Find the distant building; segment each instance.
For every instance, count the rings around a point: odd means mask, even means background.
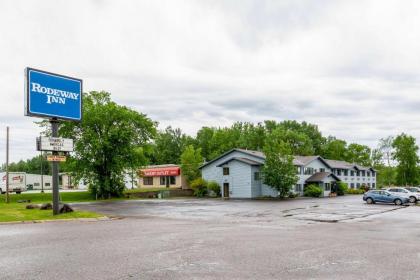
[[[277,196],[279,193],[269,186],[265,185],[262,181],[260,173],[265,161],[265,156],[262,152],[240,149],[234,149],[208,162],[201,166],[202,176],[204,180],[217,182],[221,187],[222,197],[243,198],[252,198],[264,196]],[[328,196],[338,181],[342,181],[348,184],[349,188],[358,188],[364,185],[371,188],[376,188],[376,171],[370,167],[363,167],[359,165],[345,162],[325,159],[320,156],[295,156],[293,162],[296,168],[296,173],[298,180],[292,191],[303,196],[304,187],[310,184],[318,184],[323,190],[323,195]]]
[[[171,164],[164,165],[155,165],[147,166],[143,168],[139,171],[139,177],[138,184],[139,188],[174,188],[189,189],[189,186],[185,178],[182,174],[181,169],[179,165]]]

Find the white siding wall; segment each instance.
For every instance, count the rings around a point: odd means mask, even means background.
[[[303,174],[304,172],[304,168],[306,168],[308,167],[316,169],[316,172],[320,172],[320,169],[323,168],[325,169],[325,172],[331,172],[331,169],[326,166],[323,162],[318,159],[317,159],[302,167],[302,174],[299,175],[299,179],[297,183],[298,184],[305,184],[305,182],[308,178],[312,176],[312,173],[311,175],[307,175]]]

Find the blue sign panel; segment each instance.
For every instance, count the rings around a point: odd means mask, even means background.
[[[53,118],[77,121],[80,121],[82,117],[82,80],[75,78],[64,76],[30,68],[26,68],[26,108],[25,113],[29,116],[34,116],[48,118]]]

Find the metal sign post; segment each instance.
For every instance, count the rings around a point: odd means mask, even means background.
[[[59,214],[59,168],[58,164],[60,164],[56,161],[52,161],[52,180],[53,200],[53,214],[55,215]],[[52,119],[50,120],[52,131],[52,137],[58,137],[58,133],[59,121],[56,119]],[[58,151],[53,151],[52,154],[54,155],[58,155]]]
[[[7,130],[6,135],[6,203],[8,203],[10,202],[9,197],[9,167],[8,169],[9,163],[9,128],[7,125],[6,132]]]

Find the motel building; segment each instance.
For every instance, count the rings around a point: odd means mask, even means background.
[[[206,163],[200,167],[203,179],[207,181],[216,181],[221,187],[222,198],[253,198],[267,196],[275,197],[278,196],[278,192],[263,183],[261,177],[261,168],[264,164],[265,160],[265,156],[262,152],[240,149],[232,149],[226,153]],[[299,195],[303,195],[304,187],[310,184],[317,184],[322,188],[324,196],[329,196],[332,191],[339,181],[347,184],[349,188],[359,188],[363,185],[372,188],[376,188],[376,171],[371,167],[365,167],[352,163],[325,159],[320,156],[295,156],[293,162],[296,168],[296,173],[298,180],[292,191]]]
[[[164,165],[154,165],[143,167],[139,172],[138,188],[166,188],[189,189],[189,186],[186,180],[182,175],[181,169],[179,165],[169,164]]]

